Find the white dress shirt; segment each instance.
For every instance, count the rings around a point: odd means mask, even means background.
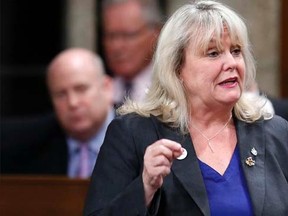
[[[131,99],[138,102],[143,100],[147,92],[151,82],[152,76],[152,64],[150,64],[142,71],[131,81],[132,87],[132,89],[130,95],[130,99]],[[114,88],[115,92],[114,97],[114,104],[118,104],[122,102],[125,95],[125,80],[121,77],[115,77],[114,80]]]

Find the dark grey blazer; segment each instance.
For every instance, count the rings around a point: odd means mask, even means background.
[[[50,114],[39,117],[20,119],[11,119],[1,122],[1,126],[0,130],[1,134],[1,148],[0,146],[1,154],[0,160],[1,164],[0,173],[7,174],[20,174],[63,175],[67,175],[68,157],[68,151],[65,134],[61,128],[54,114]]]
[[[110,125],[93,173],[85,205],[84,215],[111,215],[123,216],[148,215],[145,205],[142,179],[143,158],[146,147],[161,138],[171,139],[180,143],[188,151],[188,156],[183,160],[174,160],[172,167],[172,171],[164,180],[163,186],[155,195],[151,208],[151,215],[180,216],[185,215],[210,215],[209,203],[201,173],[190,136],[183,136],[176,130],[166,126],[153,117],[147,118],[132,114],[116,118]],[[245,123],[234,118],[237,132],[238,145],[240,150],[241,163],[247,183],[253,206],[254,215],[281,216],[288,216],[288,122],[276,115],[272,120],[261,120],[252,124]],[[253,157],[256,162],[255,166],[247,166],[245,160],[249,157]],[[254,156],[250,153],[253,147],[258,151],[258,155]]]

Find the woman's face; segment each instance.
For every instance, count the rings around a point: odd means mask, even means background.
[[[212,39],[209,44],[207,52],[193,52],[193,42],[189,44],[189,45],[185,51],[185,60],[180,73],[180,78],[183,79],[183,83],[187,91],[188,97],[192,106],[205,106],[214,109],[216,105],[233,106],[240,97],[242,92],[245,72],[245,64],[240,46],[231,42],[228,31],[225,31],[221,39],[221,49],[217,48],[216,41]]]

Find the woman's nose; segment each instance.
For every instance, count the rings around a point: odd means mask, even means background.
[[[224,55],[224,63],[223,67],[224,71],[233,71],[236,67],[237,64],[235,58],[230,52],[226,52]]]

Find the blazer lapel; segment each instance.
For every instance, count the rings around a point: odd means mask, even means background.
[[[206,189],[204,183],[196,154],[192,144],[190,136],[187,136],[184,142],[181,143],[183,147],[187,150],[187,157],[181,161],[176,159],[173,163],[172,167],[172,171],[178,178],[191,197],[197,204],[199,208],[200,208],[204,215],[210,215],[210,211],[207,194],[206,193]]]
[[[187,191],[191,197],[202,211],[204,215],[210,215],[210,210],[207,196],[206,191],[201,172],[199,166],[197,157],[191,141],[190,135],[185,136],[180,134],[176,131],[162,125],[163,124],[156,123],[154,118],[154,123],[158,124],[156,129],[158,134],[158,139],[164,138],[172,140],[177,142],[181,144],[183,148],[187,149],[187,157],[181,160],[175,159],[172,166],[172,171],[179,180],[183,185],[183,186]]]
[[[238,120],[236,120],[237,136],[238,144],[240,151],[241,163],[247,183],[248,188],[252,203],[254,209],[253,210],[255,215],[262,215],[265,193],[265,174],[264,172],[265,144],[262,120],[253,124],[248,124]],[[245,162],[250,158],[255,161],[255,165],[247,163]]]

